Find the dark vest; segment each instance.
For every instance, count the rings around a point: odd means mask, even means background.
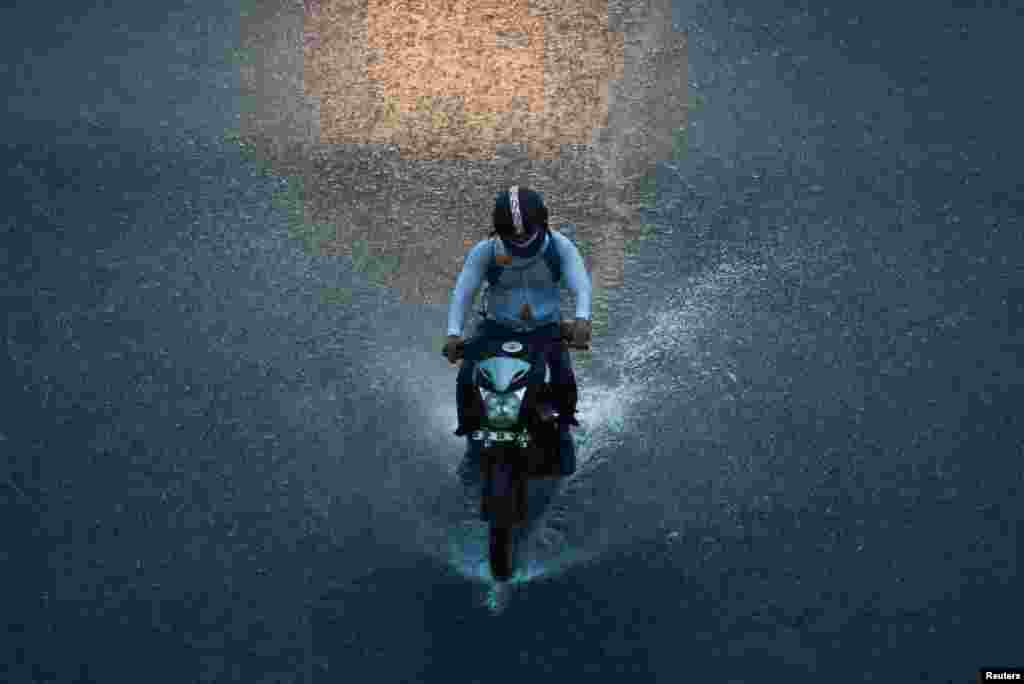
[[[558,322],[561,317],[559,304],[560,300],[561,263],[557,247],[549,231],[545,231],[531,244],[523,249],[505,245],[507,254],[514,258],[514,263],[503,267],[496,262],[496,242],[492,244],[492,256],[486,272],[487,287],[485,309],[480,312],[487,318],[516,329],[532,329],[538,326]],[[521,309],[525,303],[530,303],[531,321],[521,320]]]
[[[543,257],[551,273],[553,284],[557,286],[561,279],[561,260],[557,248],[549,231],[545,231],[544,235],[538,236],[535,246],[539,249],[539,245],[544,244],[546,238],[547,244],[544,250]],[[498,281],[505,267],[498,265],[495,259],[495,247],[492,243],[492,252],[491,261],[487,269],[486,278],[489,286],[494,286]],[[514,248],[506,251],[512,256],[521,257]]]

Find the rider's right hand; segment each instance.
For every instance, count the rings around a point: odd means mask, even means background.
[[[455,335],[449,335],[443,350],[444,355],[446,356],[451,364],[456,364],[462,357],[462,346],[464,342],[463,337]]]

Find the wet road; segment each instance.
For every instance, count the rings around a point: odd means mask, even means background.
[[[22,10],[7,23],[9,64],[34,34],[37,58],[4,74],[11,86],[64,78],[67,86],[22,90],[5,117],[8,217],[3,226],[2,484],[3,678],[10,681],[479,682],[560,681],[584,674],[590,681],[971,681],[982,664],[1020,665],[1017,604],[1024,470],[1021,465],[1021,207],[1013,71],[1020,19],[1011,9],[952,10],[931,5],[732,3],[712,8],[679,5],[677,21],[690,35],[691,85],[701,104],[692,119],[689,156],[662,173],[651,238],[626,265],[626,287],[613,295],[610,333],[583,371],[588,466],[553,510],[547,547],[537,543],[530,578],[513,586],[500,611],[488,610],[489,583],[474,572],[473,534],[460,532],[453,408],[443,403],[455,380],[434,349],[444,309],[402,305],[392,293],[368,287],[339,260],[308,255],[289,237],[287,212],[271,201],[277,185],[219,140],[231,106],[194,99],[229,71],[212,46],[230,36],[230,9],[118,15],[149,33],[149,43],[117,30],[104,42],[84,32],[61,53],[48,9]],[[345,307],[319,299],[325,283],[357,293]],[[132,49],[138,69],[103,62],[103,52]],[[98,9],[80,20],[83,32],[112,25]],[[112,89],[85,87],[89,70]]]

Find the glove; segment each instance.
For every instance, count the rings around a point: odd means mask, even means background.
[[[585,346],[590,344],[592,332],[591,321],[586,319],[576,318],[572,330],[572,343],[576,346]]]
[[[464,340],[461,336],[453,335],[449,335],[443,349],[443,353],[448,359],[451,364],[456,364],[457,361],[462,358],[462,349],[457,346],[463,344]]]

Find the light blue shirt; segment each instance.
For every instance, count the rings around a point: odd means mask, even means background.
[[[493,258],[492,239],[479,241],[469,252],[457,281],[451,299],[448,318],[448,335],[462,336],[466,314],[477,291],[485,280],[487,269]],[[581,255],[573,242],[552,228],[550,233],[561,260],[563,282],[575,294],[576,306],[576,318],[590,319],[592,286]],[[490,312],[498,319],[514,319],[523,303],[529,303],[537,312],[539,318],[546,318],[549,312],[557,312],[560,308],[559,292],[555,289],[553,301],[528,301],[526,292],[522,292],[522,299],[508,305],[508,310]],[[512,256],[512,267],[525,261]],[[546,244],[541,246],[541,252],[547,248]]]

